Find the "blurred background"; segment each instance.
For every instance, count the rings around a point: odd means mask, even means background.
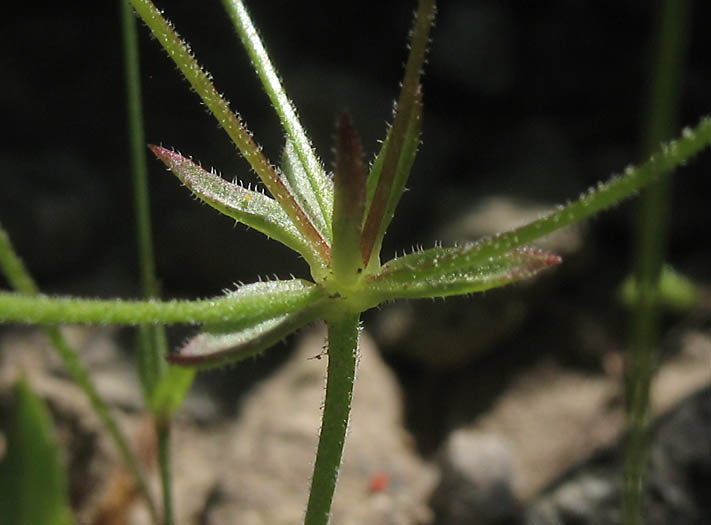
[[[599,180],[640,161],[640,141],[646,109],[655,2],[578,0],[536,2],[444,0],[440,5],[425,77],[423,146],[383,250],[383,259],[412,246],[471,239],[531,220],[552,205],[573,198]],[[38,7],[32,3],[15,3],[0,21],[0,219],[45,292],[110,297],[135,297],[138,291],[127,142],[118,2],[76,2]],[[406,423],[421,454],[432,456],[452,430],[486,412],[516,376],[544,362],[596,374],[619,375],[619,361],[626,337],[626,313],[616,294],[632,263],[634,202],[626,203],[549,242],[564,255],[564,264],[536,282],[463,299],[387,306],[365,315],[366,325],[404,389]],[[246,3],[321,158],[330,168],[335,120],[343,109],[350,111],[369,160],[378,152],[402,75],[414,1],[332,2],[274,0]],[[201,205],[155,159],[149,159],[151,201],[158,274],[165,297],[207,297],[260,276],[308,277],[307,266],[282,247]],[[256,183],[248,167],[144,27],[139,28],[147,142],[172,147],[230,178]],[[173,1],[158,2],[273,161],[278,162],[284,142],[277,119],[219,2]],[[711,155],[707,151],[675,175],[668,260],[707,296],[711,277],[711,245],[708,238]],[[691,127],[711,111],[710,2],[695,2],[688,30],[687,66],[683,75],[680,124]],[[244,391],[288,354],[282,352],[234,370],[212,373],[207,380],[229,408],[234,406],[234,395]],[[690,328],[708,331],[711,319],[707,305],[665,315],[663,328],[670,354],[677,352],[679,334]],[[178,342],[190,331],[178,327],[171,335]]]

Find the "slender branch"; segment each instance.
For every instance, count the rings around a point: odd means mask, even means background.
[[[663,145],[661,149],[640,166],[626,168],[623,174],[614,176],[605,182],[601,182],[580,195],[578,199],[565,205],[560,205],[547,215],[523,226],[485,238],[469,245],[461,253],[448,257],[439,258],[437,263],[442,271],[455,271],[460,268],[485,263],[489,260],[558,230],[586,219],[631,197],[644,187],[658,179],[661,174],[667,173],[688,161],[711,143],[711,118],[705,116],[695,129],[686,128],[680,137]],[[385,272],[390,264],[398,268],[398,258],[383,265]]]
[[[280,295],[278,299],[272,295],[250,298],[230,296],[194,301],[181,300],[165,301],[128,301],[39,296],[33,297],[0,292],[0,321],[26,324],[101,324],[135,325],[160,323],[171,324],[223,323],[244,321],[253,322],[278,316],[308,306],[324,293],[315,287],[295,293]]]
[[[119,0],[121,7],[121,21],[123,36],[125,65],[126,99],[128,118],[128,129],[136,227],[138,259],[141,287],[144,297],[149,298],[159,298],[158,282],[156,277],[151,227],[146,155],[141,93],[139,54],[136,23],[128,0]],[[139,325],[138,330],[138,369],[145,399],[149,407],[152,395],[161,377],[166,373],[167,338],[164,325]],[[161,474],[161,483],[163,498],[163,525],[170,525],[174,523],[172,496],[172,487],[170,477],[170,416],[161,414],[161,421],[155,420],[159,454],[158,458]]]
[[[146,143],[144,134],[140,76],[138,41],[135,19],[127,0],[120,0],[121,8],[125,64],[125,81],[128,132],[131,164],[132,184],[134,192],[134,204],[141,288],[148,297],[158,297],[158,288],[154,264],[154,254],[151,229],[149,194],[147,178]]]
[[[324,525],[328,523],[333,496],[338,477],[351,406],[352,392],[358,355],[359,314],[347,316],[338,320],[328,322],[328,368],[326,393],[321,432],[314,469],[313,479],[305,519],[305,525]]]
[[[171,444],[171,424],[169,418],[156,419],[156,427],[158,450],[161,484],[163,488],[163,515],[164,525],[172,525],[175,521],[172,493]]]
[[[289,98],[284,90],[278,75],[242,1],[238,0],[223,0],[224,5],[267,93],[294,148],[308,178],[312,191],[320,207],[320,217],[318,217],[318,226],[326,237],[330,238],[331,233],[328,224],[332,212],[331,185]]]

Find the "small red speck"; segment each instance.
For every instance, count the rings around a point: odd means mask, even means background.
[[[384,472],[379,472],[372,475],[369,481],[368,487],[368,491],[372,494],[384,492],[388,489],[390,482],[390,475]]]

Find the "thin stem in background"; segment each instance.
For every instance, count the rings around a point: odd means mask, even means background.
[[[657,357],[658,333],[658,285],[667,245],[672,184],[669,174],[663,174],[642,193],[637,219],[635,276],[638,294],[631,321],[630,339],[631,347],[626,373],[626,397],[627,425],[624,463],[623,500],[623,524],[628,525],[641,525],[644,521],[645,474],[648,455],[648,427],[650,387]],[[678,125],[681,79],[688,35],[686,31],[690,2],[686,0],[660,0],[657,12],[657,27],[654,34],[656,42],[653,47],[652,78],[648,101],[647,120],[644,124],[643,153],[645,157],[655,150],[661,142],[668,140],[675,132]]]
[[[139,492],[146,502],[150,513],[152,522],[156,525],[160,523],[157,509],[140,468],[138,462],[129,445],[127,439],[120,429],[116,421],[111,414],[109,407],[100,395],[86,368],[82,363],[77,352],[68,342],[57,327],[46,327],[42,329],[55,347],[67,370],[74,381],[88,398],[93,409],[116,446],[123,461],[135,479]],[[12,287],[19,293],[29,295],[35,295],[39,294],[39,289],[15,251],[6,232],[0,224],[0,269],[4,274]]]
[[[327,382],[320,437],[304,525],[326,525],[329,521],[331,505],[338,477],[350,412],[353,387],[358,356],[359,314],[352,314],[338,320],[328,322],[328,359]]]
[[[125,69],[126,102],[128,118],[128,131],[136,224],[137,247],[141,286],[143,294],[146,298],[159,298],[159,292],[155,269],[155,263],[151,227],[149,193],[147,176],[146,145],[143,122],[138,41],[136,25],[132,10],[127,0],[119,0],[121,7],[121,18],[124,49]],[[164,325],[140,325],[138,329],[139,362],[138,367],[144,391],[144,399],[149,403],[155,386],[166,371],[167,340]],[[170,525],[174,524],[173,513],[172,485],[170,478],[170,429],[171,423],[169,415],[162,415],[155,422],[158,452],[158,459],[163,497],[163,524]]]

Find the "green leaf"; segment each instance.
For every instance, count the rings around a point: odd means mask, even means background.
[[[385,207],[382,221],[377,231],[369,231],[367,235],[376,235],[372,240],[364,237],[363,244],[373,243],[372,253],[379,253],[381,243],[392,220],[397,206],[406,188],[406,184],[412,168],[420,142],[422,122],[422,100],[420,92],[416,99],[405,133],[405,137],[397,164]],[[370,210],[378,183],[381,177],[384,161],[391,138],[392,128],[391,128],[372,166],[367,180],[366,201],[366,217]]]
[[[414,109],[421,94],[419,82],[425,58],[429,36],[436,10],[435,0],[420,0],[417,11],[413,28],[409,54],[389,141],[384,156],[382,168],[364,226],[363,239],[363,253],[369,264],[372,256],[379,257],[379,246],[389,221],[386,214],[392,196],[396,200],[400,197],[392,192],[397,189],[394,184]]]
[[[699,302],[699,293],[696,285],[688,278],[676,271],[669,265],[663,265],[661,273],[659,277],[657,293],[657,300],[661,306],[676,312],[685,312],[694,307]],[[619,296],[622,303],[629,308],[636,306],[639,299],[639,293],[635,277],[628,276],[621,285],[619,291]]]
[[[346,286],[356,281],[364,270],[363,258],[361,251],[360,242],[366,195],[366,172],[361,145],[348,114],[344,112],[339,120],[337,131],[334,188],[333,228],[332,265],[334,276],[339,282]]]
[[[233,364],[258,354],[282,340],[295,331],[320,318],[322,301],[296,312],[279,316],[259,322],[246,325],[242,323],[233,326],[222,324],[205,326],[204,331],[191,339],[176,353],[168,356],[168,361],[176,365],[193,367],[203,369]]]
[[[44,403],[31,389],[26,380],[21,379],[16,386],[13,425],[8,437],[6,454],[0,466],[0,514],[3,523],[18,525],[66,525],[74,523],[68,502],[66,474],[61,459],[60,449],[56,441],[52,419]]]
[[[318,204],[318,208],[309,210],[308,216],[319,228],[328,241],[331,237],[329,222],[332,214],[333,194],[333,187],[300,122],[296,112],[283,87],[278,75],[242,1],[238,0],[223,0],[223,4],[231,19],[269,98],[279,117],[288,138],[287,142],[292,145],[308,184],[300,185],[304,196],[309,193],[309,199],[313,196]]]
[[[278,202],[260,192],[247,189],[239,185],[227,182],[216,174],[207,171],[190,160],[171,150],[157,146],[151,145],[150,150],[200,199],[222,213],[286,245],[304,256],[310,261],[317,256],[311,243],[307,242],[291,221]]]
[[[159,418],[168,417],[172,416],[180,407],[192,384],[194,379],[195,371],[191,369],[170,365],[160,379],[153,390],[149,405],[152,414]]]
[[[561,258],[553,253],[534,248],[519,248],[491,259],[484,264],[466,265],[468,246],[448,248],[436,248],[401,257],[387,263],[379,274],[373,277],[367,288],[367,293],[380,302],[393,299],[440,297],[478,292],[498,287],[533,276],[540,271],[561,263]],[[453,260],[461,264],[452,264]]]
[[[324,238],[331,240],[331,228],[329,224],[330,217],[327,219],[323,217],[318,200],[292,141],[287,139],[282,155],[281,171],[285,183],[303,210],[312,220],[317,228]],[[332,201],[332,196],[328,198]]]

